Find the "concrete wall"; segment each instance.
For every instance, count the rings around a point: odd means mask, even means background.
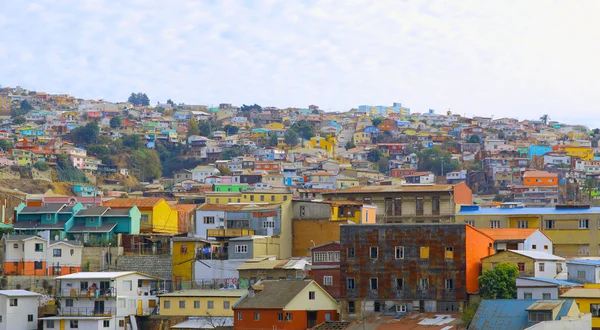
[[[310,248],[316,245],[320,245],[334,241],[340,241],[340,225],[347,223],[342,221],[316,220],[304,220],[294,219],[292,222],[293,243],[292,256],[296,257],[309,256],[310,254]]]

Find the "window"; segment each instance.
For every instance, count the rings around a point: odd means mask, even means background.
[[[73,256],[74,254],[74,249],[70,249],[70,255]]]
[[[287,195],[284,195],[283,198],[284,201],[287,201],[288,197]]]
[[[259,321],[260,319],[260,313],[258,312],[254,312],[254,319],[255,321]]]
[[[520,228],[528,228],[528,220],[521,220],[517,221],[517,227]]]
[[[469,220],[465,221],[466,224],[472,226],[474,226],[474,220]]]
[[[378,257],[378,247],[370,247],[370,258],[373,259],[377,259]]]
[[[132,285],[132,281],[130,280],[124,280],[123,283],[125,290],[133,291],[132,290],[133,286]]]
[[[373,290],[377,290],[378,288],[378,279],[376,278],[371,278],[370,281],[370,289]]]
[[[35,246],[35,252],[43,252],[43,244],[41,243],[36,243]]]
[[[223,308],[227,310],[230,309],[230,301],[224,301],[223,304]]]
[[[215,222],[215,217],[213,216],[206,216],[204,217],[203,218],[204,224],[214,224]]]
[[[579,255],[589,255],[589,246],[587,245],[579,245]]]
[[[145,222],[146,224],[149,220],[149,216],[147,215],[142,214],[140,220],[140,222]],[[209,200],[208,203],[210,202]]]
[[[10,301],[10,306],[18,306],[18,299],[16,298],[11,298]]]
[[[33,322],[33,316],[34,315],[30,314],[28,316],[28,322]]]
[[[399,313],[405,313],[407,310],[406,304],[398,303],[400,304],[396,304],[396,312]]]
[[[46,323],[46,328],[49,329],[54,329],[55,327],[55,325],[54,320],[47,320]]]
[[[450,291],[453,290],[453,279],[446,279],[445,282],[445,289],[446,291]]]
[[[385,214],[391,216],[393,213],[393,199],[391,198],[386,198],[384,199],[385,205]]]
[[[110,320],[104,320],[103,323],[103,327],[105,328],[109,328],[110,326]]]
[[[124,327],[125,325],[125,324],[124,320],[119,320],[119,327]]]
[[[401,198],[395,198],[394,203],[394,215],[399,216],[403,215],[402,214],[402,202]]]
[[[354,278],[348,278],[347,281],[347,289],[351,289],[351,290],[355,289],[355,282]]]
[[[46,214],[46,220],[51,220],[52,219],[52,215],[50,214]]]
[[[548,245],[544,245],[544,250],[548,250],[549,248],[549,246]]]
[[[65,306],[68,307],[73,307],[73,301],[74,303],[73,299],[66,299],[65,302]]]
[[[428,259],[429,257],[429,247],[421,247],[420,250],[420,258],[423,259]]]
[[[355,302],[353,301],[348,301],[348,313],[351,314],[355,314]]]
[[[281,322],[282,320],[283,322],[284,316],[283,312],[278,312],[277,317],[277,321]]]
[[[330,312],[326,312],[325,315],[325,321],[331,321],[331,314]]]
[[[545,229],[555,229],[555,220],[546,220],[545,223]]]
[[[372,202],[371,197],[364,197],[363,202],[365,204],[371,204]]]
[[[500,221],[498,220],[490,220],[490,228],[500,228]]]
[[[586,271],[584,270],[578,270],[577,273],[577,278],[581,280],[586,278]]]
[[[237,318],[238,320],[242,320],[242,312],[238,311],[237,314]]]
[[[453,247],[446,247],[445,250],[445,259],[452,259],[454,258],[453,251]]]
[[[285,319],[287,322],[291,322],[292,320],[292,313],[286,313],[285,315]]]
[[[396,281],[396,290],[404,290],[404,279],[402,278],[397,278]]]
[[[418,289],[422,291],[424,291],[428,290],[429,284],[428,278],[424,278],[419,280],[419,284]]]
[[[182,244],[181,246],[180,244],[180,254],[187,254],[188,248],[187,250],[187,246],[186,244]]]
[[[438,196],[433,196],[432,199],[432,214],[435,215],[439,215],[440,213],[440,197]]]
[[[545,265],[544,263],[539,263],[538,265],[540,273],[541,272],[545,271]]]
[[[210,309],[214,309],[214,301],[208,301],[207,304],[207,308]]]
[[[320,262],[339,262],[340,260],[340,252],[338,251],[329,251],[325,252],[314,252],[313,261]]]
[[[62,255],[62,249],[53,249],[53,257],[61,257]]]
[[[349,258],[353,258],[351,259],[355,258],[355,251],[354,247],[348,247],[347,250],[347,257]]]
[[[524,299],[532,299],[532,293],[528,292],[525,292],[524,295]]]
[[[543,293],[542,295],[542,299],[546,300],[550,300],[551,298],[551,294],[549,293]]]
[[[532,322],[537,322],[550,321],[553,319],[552,316],[552,311],[529,311],[528,315],[529,317],[529,321]]]
[[[537,249],[537,245],[536,244],[532,244],[532,248],[533,250]]]
[[[19,247],[19,245],[20,244],[17,243],[13,244],[13,247],[16,249],[20,248]]]
[[[185,300],[180,300],[179,303],[179,307],[180,309],[184,309],[185,307]]]
[[[275,221],[269,220],[265,220],[267,221],[263,221],[263,228],[275,228]]]
[[[424,213],[424,198],[422,197],[417,197],[416,200],[416,215],[423,215]]]
[[[264,196],[265,197],[264,195],[260,195],[260,201],[264,201],[265,200]]]
[[[253,201],[254,201],[254,195],[250,195],[250,200]]]
[[[326,286],[332,286],[333,284],[333,277],[331,276],[323,276],[323,285]]]
[[[248,246],[246,245],[236,245],[235,248],[235,253],[247,253],[248,251]]]
[[[518,268],[518,271],[521,272],[525,272],[525,263],[519,263],[517,264]]]
[[[78,320],[70,320],[70,327],[71,329],[75,329],[79,328],[78,325]]]
[[[590,311],[592,315],[592,317],[600,317],[600,304],[590,304]]]
[[[275,196],[273,195],[271,195],[271,200],[272,202],[275,201]]]
[[[170,302],[169,300],[165,300],[164,303],[164,307],[165,309],[169,309],[170,307]]]
[[[588,229],[589,227],[589,220],[585,219],[586,220],[579,220],[578,223],[579,224],[578,228],[581,229]]]
[[[313,291],[309,291],[309,300],[315,300],[315,292]]]
[[[34,264],[34,269],[43,269],[43,265],[42,261],[35,261]]]
[[[395,258],[398,259],[404,259],[404,247],[402,246],[398,246],[396,247],[395,248]]]

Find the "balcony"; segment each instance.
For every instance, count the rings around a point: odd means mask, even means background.
[[[73,316],[96,317],[109,317],[117,315],[117,308],[112,307],[96,308],[92,307],[88,308],[82,307],[65,307],[60,309],[59,315],[64,316],[69,316],[73,317]]]
[[[79,297],[100,298],[112,298],[116,297],[116,288],[102,289],[86,289],[82,290],[72,288],[74,289],[62,289],[57,292],[57,297],[75,297],[75,298]]]
[[[234,228],[230,229],[207,229],[207,237],[236,237],[249,236],[254,235],[255,230],[247,229]]]

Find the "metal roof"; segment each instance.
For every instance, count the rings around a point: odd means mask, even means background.
[[[596,266],[600,266],[600,260],[598,259],[568,259],[567,262],[567,264],[571,263],[575,264],[579,264]]]
[[[74,225],[66,232],[70,233],[83,233],[88,232],[92,233],[99,232],[108,232],[112,231],[113,228],[116,227],[117,223],[103,223],[102,225],[98,226],[86,226],[85,223],[78,223]]]
[[[105,206],[100,206],[102,207],[92,207],[78,211],[75,215],[75,217],[97,216],[101,216],[105,214],[109,209],[109,208]]]
[[[247,291],[242,289],[237,289],[235,290],[184,290],[167,293],[159,295],[161,297],[240,297],[244,295]]]
[[[529,311],[532,310],[538,310],[542,311],[553,310],[557,307],[562,306],[563,302],[565,301],[557,300],[538,300],[525,309]]]
[[[533,277],[523,277],[521,278],[517,278],[520,279],[543,282],[547,283],[554,284],[561,286],[579,286],[583,285],[583,284],[576,282],[564,280],[554,279],[545,278]]]
[[[0,290],[0,295],[15,297],[25,297],[29,296],[34,297],[41,296],[41,294],[24,290]]]
[[[508,251],[522,255],[533,259],[540,260],[566,261],[566,259],[558,256],[553,255],[549,253],[541,251],[519,250],[508,250]]]

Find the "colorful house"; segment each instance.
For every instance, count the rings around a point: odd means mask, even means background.
[[[591,313],[592,317],[592,329],[596,329],[600,328],[600,284],[584,284],[584,288],[573,288],[566,292],[560,295],[560,299],[574,299],[579,308],[582,313]]]
[[[260,329],[270,329],[276,326],[281,329],[303,329],[312,328],[326,321],[333,321],[338,320],[338,303],[322,288],[313,280],[266,280],[257,283],[251,287],[246,295],[233,305],[234,315],[234,328],[239,330]]]
[[[573,157],[577,157],[582,160],[593,160],[594,158],[594,152],[593,148],[589,147],[584,147],[565,145],[558,145],[554,147],[553,148],[554,151],[564,151],[568,154],[566,155]]]
[[[178,210],[170,205],[162,198],[119,198],[103,202],[104,206],[108,206],[112,209],[130,209],[135,205],[141,213],[140,224],[140,233],[178,233]]]
[[[211,317],[234,317],[232,307],[235,302],[247,292],[247,290],[233,290],[189,290],[177,291],[160,295],[159,298],[162,316],[168,316]]]
[[[331,136],[327,137],[315,136],[310,139],[309,143],[312,148],[316,148],[324,150],[330,155],[333,156],[335,148],[336,148],[337,144],[335,137]]]

